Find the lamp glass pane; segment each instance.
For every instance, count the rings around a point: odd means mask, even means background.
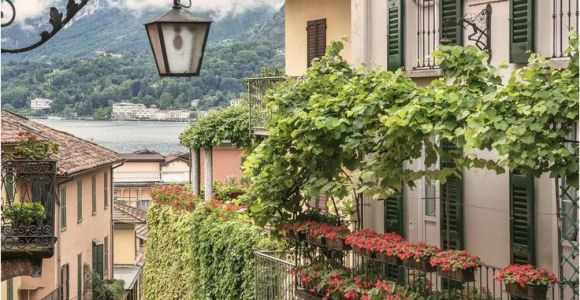
[[[164,62],[162,50],[160,37],[158,28],[159,24],[150,24],[146,26],[154,57],[160,74],[167,74],[167,69]]]
[[[162,31],[168,63],[168,70],[171,74],[188,73],[196,73],[201,59],[207,26],[207,24],[201,24],[170,23],[166,24],[161,24]]]

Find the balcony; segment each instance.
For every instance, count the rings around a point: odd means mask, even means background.
[[[565,49],[569,46],[570,34],[571,29],[576,32],[578,31],[578,25],[579,9],[577,1],[573,1],[551,0],[551,15],[550,34],[552,38],[551,43],[551,58],[569,58],[570,54],[565,52]]]
[[[297,251],[255,251],[256,300],[263,300],[280,299],[284,300],[305,299],[321,299],[320,295],[315,295],[301,287],[298,280],[289,272],[296,266],[304,265],[315,260],[324,260],[329,264],[336,264],[336,259],[354,275],[365,275],[371,278],[383,278],[424,296],[420,299],[444,300],[457,299],[474,299],[483,300],[510,299],[504,284],[494,279],[500,268],[484,265],[476,269],[474,277],[472,281],[462,283],[443,278],[437,272],[426,272],[410,269],[400,264],[390,264],[361,256],[350,251],[344,252],[338,252],[329,248],[320,248],[314,251],[299,247]],[[548,288],[547,299],[556,299],[558,286]]]
[[[247,80],[249,115],[249,128],[257,135],[268,135],[265,126],[267,121],[271,116],[271,112],[264,103],[264,98],[268,91],[275,87],[278,84],[290,78],[297,82],[301,81],[302,77],[294,77],[277,76],[273,77],[266,77],[248,78]]]
[[[114,198],[114,202],[120,203],[126,205],[126,206],[135,207],[144,211],[147,211],[148,207],[152,200],[151,198],[131,197],[125,197],[115,196]]]
[[[2,190],[2,223],[1,227],[2,235],[1,239],[2,261],[2,280],[17,276],[28,275],[32,276],[41,274],[42,259],[52,257],[56,240],[54,229],[54,211],[56,200],[56,161],[41,161],[17,160],[5,154],[2,157],[2,176],[1,180]],[[35,207],[26,206],[22,203],[41,204]]]
[[[115,184],[121,183],[155,183],[160,182],[161,176],[160,172],[144,172],[138,171],[140,172],[113,172],[113,180]]]

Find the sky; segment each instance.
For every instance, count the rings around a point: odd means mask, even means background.
[[[237,14],[249,9],[265,5],[269,5],[278,9],[283,4],[284,0],[192,0],[190,11],[211,11],[213,16],[220,18],[232,14]],[[66,12],[66,4],[68,0],[43,0],[39,1],[19,0],[13,0],[16,7],[16,23],[24,23],[26,19],[42,16],[48,16],[48,11],[51,6],[55,6],[62,12]],[[131,10],[137,13],[150,9],[161,9],[165,7],[168,11],[173,4],[173,0],[88,0],[90,6],[94,1],[105,2],[109,5]],[[189,5],[189,0],[182,0],[182,4]],[[3,0],[2,10],[6,11],[5,7],[6,5]]]

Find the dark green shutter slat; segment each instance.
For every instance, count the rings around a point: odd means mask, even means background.
[[[64,187],[62,187],[60,193],[60,197],[61,217],[61,229],[64,228],[66,228],[67,224],[66,207],[66,188]]]
[[[96,187],[96,175],[93,175],[91,181],[91,190],[92,194],[91,195],[92,213],[96,213],[96,192],[97,194]]]
[[[440,39],[445,38],[450,39],[451,44],[458,45],[463,45],[463,29],[462,25],[457,23],[463,16],[463,0],[440,0],[440,24],[441,32]]]
[[[82,181],[79,180],[77,183],[77,221],[80,223],[82,220]]]
[[[534,21],[535,11],[534,0],[510,0],[510,62],[515,63],[527,63],[530,54],[529,52],[534,50],[534,33],[535,35]]]
[[[104,238],[103,249],[103,274],[108,274],[108,252],[109,254],[108,247],[108,236]]]
[[[389,0],[388,3],[387,47],[387,70],[395,70],[404,66],[404,15],[404,0]]]
[[[310,67],[312,60],[316,58],[321,57],[325,54],[326,46],[326,30],[327,26],[326,23],[326,19],[321,19],[317,20],[312,20],[307,22],[307,66]]]
[[[82,278],[82,255],[80,254],[78,254],[77,259],[77,299],[82,299]]]
[[[14,292],[13,279],[11,278],[12,279],[8,279],[7,284],[7,300],[13,300],[14,298]]]
[[[94,274],[100,277],[99,278],[103,279],[103,244],[98,245],[93,243],[92,254],[92,264],[93,274]]]
[[[108,180],[108,174],[106,171],[104,174],[104,207],[107,208],[108,206],[108,190],[109,192],[108,185],[109,185]]]
[[[464,234],[463,221],[464,217],[463,206],[463,179],[455,175],[450,175],[447,179],[446,183],[440,185],[440,189],[441,233],[440,231],[442,248],[447,249],[464,249]],[[455,145],[446,140],[442,140],[440,147],[446,152],[462,152]],[[442,158],[440,164],[440,168],[456,168],[454,161]]]
[[[392,195],[384,200],[384,232],[393,232],[398,234],[404,237],[403,220],[403,191],[397,191]]]
[[[535,264],[536,259],[535,248],[535,218],[534,195],[534,177],[530,175],[525,175],[519,174],[516,170],[510,174],[510,234],[511,238],[510,247],[510,259],[512,263],[525,264]]]

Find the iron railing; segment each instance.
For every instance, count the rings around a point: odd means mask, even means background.
[[[552,17],[551,28],[552,42],[551,57],[553,58],[564,57],[571,54],[567,54],[563,51],[569,46],[570,33],[571,29],[577,32],[579,19],[579,9],[577,1],[569,0],[552,0]]]
[[[12,154],[3,153],[2,158],[1,188],[2,192],[1,205],[2,212],[1,229],[2,235],[1,239],[2,259],[24,258],[28,257],[37,258],[47,258],[53,256],[56,239],[54,231],[54,216],[56,197],[56,161],[42,161],[22,160]],[[33,219],[24,219],[17,216],[10,217],[7,213],[10,207],[16,203],[40,203],[45,211],[44,216]]]
[[[417,53],[415,69],[426,69],[439,67],[435,64],[435,60],[431,56],[432,51],[436,49],[440,42],[439,13],[438,7],[439,5],[438,1],[432,0],[416,0],[416,20],[417,32],[416,49]]]
[[[56,289],[49,294],[42,298],[42,300],[60,300],[62,299],[61,292],[61,287],[57,287]]]
[[[504,284],[493,277],[499,272],[499,267],[484,265],[475,271],[474,281],[463,283],[453,281],[442,277],[436,272],[424,272],[410,269],[400,264],[388,264],[378,260],[361,256],[350,251],[341,253],[324,247],[314,250],[297,247],[298,251],[259,251],[255,253],[256,259],[256,300],[280,300],[303,299],[304,290],[300,287],[297,280],[289,272],[293,267],[307,264],[321,259],[334,260],[336,261],[328,263],[336,265],[337,258],[340,265],[349,269],[353,275],[363,275],[390,280],[404,286],[430,300],[515,300],[516,298],[509,295]],[[547,300],[556,299],[556,288],[549,287]]]
[[[296,299],[295,294],[295,278],[289,273],[296,265],[290,261],[292,253],[285,251],[256,251],[255,254],[256,295],[255,300],[269,300],[273,299],[280,300],[291,300]]]
[[[113,179],[114,183],[133,183],[154,182],[159,182],[161,179],[161,172],[113,172]]]
[[[114,196],[114,202],[116,202],[129,206],[136,207],[142,210],[147,210],[152,200],[151,198],[130,197],[122,197]]]

